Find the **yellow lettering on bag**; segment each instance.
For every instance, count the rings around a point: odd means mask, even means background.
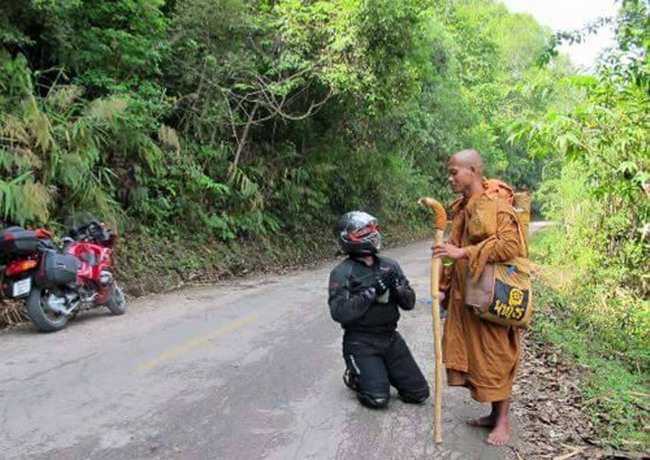
[[[510,293],[508,303],[513,306],[518,306],[523,304],[524,298],[524,294],[522,290],[515,288],[513,288]]]
[[[504,303],[499,300],[496,300],[494,309],[497,315],[502,318],[506,320],[510,319],[516,313],[515,307]]]

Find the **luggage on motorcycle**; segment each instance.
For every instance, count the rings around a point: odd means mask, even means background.
[[[32,254],[37,251],[39,239],[35,231],[26,230],[21,227],[14,226],[6,229],[0,232],[0,261],[5,262],[12,256],[26,256]]]
[[[55,250],[56,248],[53,241],[51,239],[47,239],[39,238],[38,243],[38,248],[39,252],[42,252],[46,250]]]
[[[58,253],[52,250],[49,250],[44,252],[40,266],[35,276],[35,280],[38,285],[46,287],[54,287],[67,285],[76,281],[78,268],[79,270],[80,262],[76,257],[70,255]]]

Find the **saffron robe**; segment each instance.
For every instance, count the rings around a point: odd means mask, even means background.
[[[504,326],[479,319],[464,303],[463,288],[468,271],[474,277],[478,277],[488,262],[505,262],[517,256],[524,256],[525,252],[518,219],[512,205],[497,197],[482,193],[467,199],[458,200],[451,205],[455,214],[451,226],[450,243],[465,250],[468,259],[455,260],[446,283],[449,287],[447,294],[448,304],[448,315],[444,325],[442,342],[443,360],[447,369],[448,385],[453,386],[464,386],[469,388],[473,399],[482,402],[502,401],[510,398],[513,384],[516,375],[520,352],[520,330],[514,327]]]

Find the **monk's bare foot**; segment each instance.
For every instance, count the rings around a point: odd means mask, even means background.
[[[509,422],[501,422],[496,424],[487,439],[487,443],[496,446],[503,446],[508,444],[511,430]]]
[[[468,425],[476,427],[481,427],[492,428],[496,425],[495,417],[491,415],[487,416],[476,419],[471,419],[466,422]]]

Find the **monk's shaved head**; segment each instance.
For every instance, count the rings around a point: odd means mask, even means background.
[[[449,163],[460,167],[469,168],[473,168],[477,173],[482,174],[484,166],[484,162],[480,154],[476,150],[469,149],[463,150],[456,153],[450,158]]]
[[[482,192],[483,188],[482,182],[483,178],[484,161],[479,153],[475,150],[471,149],[456,152],[450,159],[447,166],[449,172],[448,181],[452,189],[456,193],[462,193],[465,197],[469,197],[474,194]]]

